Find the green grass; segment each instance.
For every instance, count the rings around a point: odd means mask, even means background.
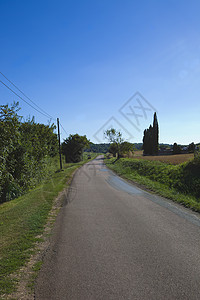
[[[105,162],[108,167],[124,178],[140,184],[144,186],[150,190],[150,191],[158,193],[160,195],[182,204],[186,207],[193,209],[195,211],[200,212],[199,185],[200,180],[199,175],[199,163],[194,161],[176,166],[156,161],[148,161],[136,159],[130,159],[122,158],[118,160],[114,158],[110,159],[105,159]]]
[[[41,240],[36,237],[43,233],[44,227],[47,221],[48,215],[52,207],[53,203],[59,192],[63,190],[67,186],[66,182],[68,182],[72,176],[73,172],[88,160],[84,160],[85,161],[75,164],[64,164],[64,170],[61,172],[55,172],[46,182],[24,195],[9,202],[4,203],[0,205],[0,233],[1,231],[0,240],[0,299],[3,294],[12,293],[16,287],[16,279],[12,279],[12,274],[20,269],[27,261],[34,252],[34,244]],[[94,153],[92,157],[93,159],[96,155]]]
[[[27,285],[27,287],[30,291],[31,293],[34,289],[35,281],[42,266],[43,262],[44,261],[39,261],[35,263],[32,268],[32,273],[29,279],[29,281]]]

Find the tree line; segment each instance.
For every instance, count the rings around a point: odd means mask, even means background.
[[[0,203],[8,201],[21,195],[29,189],[34,187],[46,176],[49,171],[50,162],[50,158],[54,157],[58,152],[58,147],[57,136],[54,132],[55,128],[55,124],[49,125],[40,124],[35,122],[34,118],[22,122],[22,118],[18,113],[20,109],[18,103],[15,103],[9,107],[8,105],[1,105],[0,108]]]

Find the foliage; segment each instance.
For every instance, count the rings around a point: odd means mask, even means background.
[[[111,144],[116,144],[113,147],[113,151],[114,149],[115,146],[116,148],[116,152],[118,159],[120,156],[120,146],[123,141],[122,134],[121,132],[116,130],[117,129],[112,128],[107,130],[104,133],[105,137],[108,139]]]
[[[109,153],[113,154],[113,155],[115,158],[118,150],[118,148],[117,143],[113,143],[111,144],[110,145],[110,146],[108,150]]]
[[[188,150],[189,153],[194,153],[195,149],[195,145],[193,141],[190,145],[189,143]]]
[[[134,144],[130,143],[126,141],[125,141],[121,143],[120,148],[120,155],[126,154],[124,155],[126,155],[130,153],[130,152],[133,153],[134,149]]]
[[[10,160],[11,153],[17,148],[19,141],[19,132],[20,118],[17,114],[17,110],[18,103],[14,103],[9,109],[8,105],[4,105],[0,106],[0,183],[1,181],[0,190],[0,197],[5,194],[5,187],[9,188],[10,183],[13,181],[12,175],[8,172],[7,171],[7,165]]]
[[[143,145],[144,155],[156,155],[158,154],[158,150],[159,146],[158,145],[158,138],[159,130],[157,118],[156,111],[154,114],[153,127],[151,124],[149,128],[144,130]]]
[[[83,151],[89,152],[100,153],[104,153],[104,154],[108,152],[109,151],[110,143],[101,143],[99,144],[91,143],[88,148],[87,148]],[[142,149],[142,145],[144,144],[140,143],[134,143],[134,148],[138,150],[141,150]]]
[[[113,154],[114,158],[117,155],[118,158],[128,154],[131,153],[129,152],[133,153],[134,146],[133,144],[123,140],[122,135],[120,131],[116,131],[116,129],[112,128],[105,132],[105,135],[106,137],[110,142],[111,143],[109,149],[108,148],[109,153]]]
[[[14,103],[10,108],[8,105],[1,105],[0,108],[0,202],[8,201],[22,194],[30,188],[33,187],[43,179],[48,173],[49,157],[55,156],[57,152],[57,137],[54,132],[55,126],[53,125],[36,124],[33,119],[31,121],[21,122],[21,118],[18,114],[19,109],[18,107],[18,103]]]
[[[83,136],[77,135],[79,134],[73,134],[75,135],[70,135],[62,144],[62,152],[65,156],[66,163],[67,162],[71,162],[75,163],[80,162],[83,158],[83,154],[84,148],[88,147],[88,146],[90,142],[86,137],[85,135]]]
[[[86,152],[102,153],[107,153],[110,146],[110,143],[102,143],[98,144],[90,143],[89,147],[84,150]]]
[[[106,130],[104,134],[105,134],[105,137],[111,142],[109,143],[114,143],[121,144],[123,140],[122,137],[122,133],[113,128]]]
[[[142,150],[143,146],[143,143],[134,143],[134,146],[135,150]]]
[[[174,143],[173,148],[173,154],[180,154],[181,152],[181,148],[178,144],[177,146],[177,143]]]

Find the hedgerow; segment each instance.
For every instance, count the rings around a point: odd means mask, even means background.
[[[22,118],[18,113],[19,110],[18,103],[15,103],[9,107],[8,105],[1,105],[0,108],[0,203],[13,199],[21,195],[27,190],[36,186],[41,180],[47,176],[51,168],[51,157],[54,157],[58,153],[57,136],[54,132],[55,127],[54,124],[50,125],[39,124],[35,122],[34,118],[22,122]]]

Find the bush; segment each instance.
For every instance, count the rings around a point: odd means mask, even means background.
[[[168,186],[170,188],[174,188],[182,193],[189,194],[198,198],[200,198],[200,159],[195,159],[189,162],[178,165],[172,165],[164,163],[157,161],[149,161],[133,159],[125,159],[121,158],[119,162],[122,168],[131,168],[129,169],[138,173],[138,174],[146,177],[154,181],[157,181]]]

